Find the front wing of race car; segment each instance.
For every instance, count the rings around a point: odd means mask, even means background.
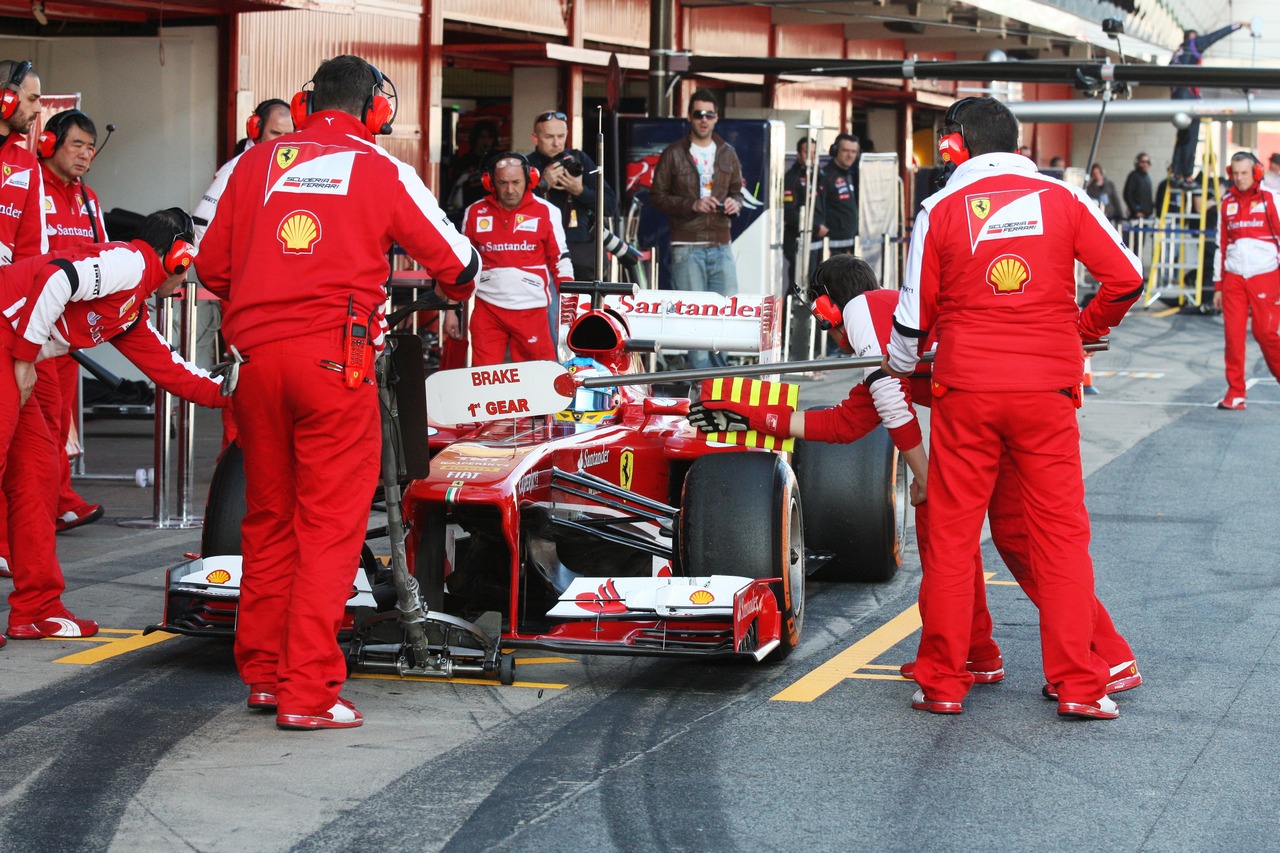
[[[656,577],[576,578],[546,615],[560,621],[546,633],[503,640],[510,645],[574,653],[662,656],[750,656],[759,662],[781,643],[781,617],[771,585],[781,579],[754,579],[716,574],[710,577]]]
[[[239,554],[193,558],[167,569],[165,609],[163,621],[144,630],[144,635],[159,630],[192,636],[234,638],[243,559]],[[363,568],[357,567],[347,605],[348,616],[357,607],[377,607],[368,577]]]

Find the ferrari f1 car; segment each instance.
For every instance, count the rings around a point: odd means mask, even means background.
[[[706,441],[685,421],[688,399],[654,397],[636,380],[636,347],[629,320],[672,322],[685,304],[725,308],[722,296],[638,297],[626,286],[596,284],[565,287],[565,300],[577,303],[573,292],[592,294],[575,307],[565,342],[575,356],[564,366],[541,362],[440,372],[425,381],[432,422],[425,431],[406,400],[422,393],[421,367],[414,376],[413,338],[394,337],[387,384],[399,390],[398,429],[384,427],[384,474],[392,556],[391,584],[373,560],[354,568],[349,664],[416,675],[495,671],[505,683],[513,678],[512,661],[499,649],[538,648],[560,652],[761,659],[785,657],[799,645],[804,622],[806,577],[837,581],[885,581],[900,565],[906,502],[905,468],[883,428],[848,446],[798,443],[793,454]],[[211,589],[209,553],[170,572],[165,622],[156,628],[194,634],[227,633],[235,602],[231,578]],[[238,515],[215,479],[205,519],[225,528]],[[756,344],[740,340],[735,346],[756,350],[771,311],[742,309],[738,301],[729,313],[749,319]],[[679,345],[726,348],[726,339],[685,334]],[[217,632],[211,630],[210,608],[220,614]]]

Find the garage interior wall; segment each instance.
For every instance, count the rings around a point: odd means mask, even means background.
[[[100,196],[104,209],[122,208],[141,213],[176,205],[189,210],[207,187],[215,170],[218,93],[215,75],[207,71],[218,66],[216,28],[208,27],[167,29],[162,39],[126,37],[98,38],[0,39],[0,58],[31,58],[41,79],[42,91],[49,94],[82,94],[81,109],[96,122],[101,146],[109,122],[117,127],[109,145],[96,160],[86,180]]]

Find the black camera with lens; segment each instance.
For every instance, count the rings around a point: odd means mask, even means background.
[[[585,171],[583,163],[571,154],[563,154],[559,161],[566,173],[572,177],[577,178],[582,177]]]

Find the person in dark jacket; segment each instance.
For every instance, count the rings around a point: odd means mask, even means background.
[[[1141,152],[1135,157],[1134,168],[1126,178],[1123,193],[1123,198],[1130,218],[1151,218],[1154,213],[1154,192],[1149,173],[1151,162],[1149,155],[1145,152]]]
[[[1203,52],[1217,42],[1243,27],[1250,27],[1246,22],[1234,22],[1202,37],[1196,30],[1185,30],[1183,42],[1174,52],[1170,60],[1170,65],[1186,65],[1197,66],[1202,63]],[[1192,188],[1191,178],[1195,167],[1194,158],[1199,136],[1199,121],[1193,120],[1188,126],[1177,130],[1172,163],[1173,182],[1185,188]],[[1200,87],[1179,86],[1172,89],[1171,94],[1172,99],[1200,99]]]
[[[786,265],[786,281],[788,285],[799,284],[796,280],[796,260],[802,214],[807,201],[809,169],[812,161],[813,139],[803,136],[797,143],[797,158],[784,175],[784,191],[783,202],[784,224],[783,252]]]

